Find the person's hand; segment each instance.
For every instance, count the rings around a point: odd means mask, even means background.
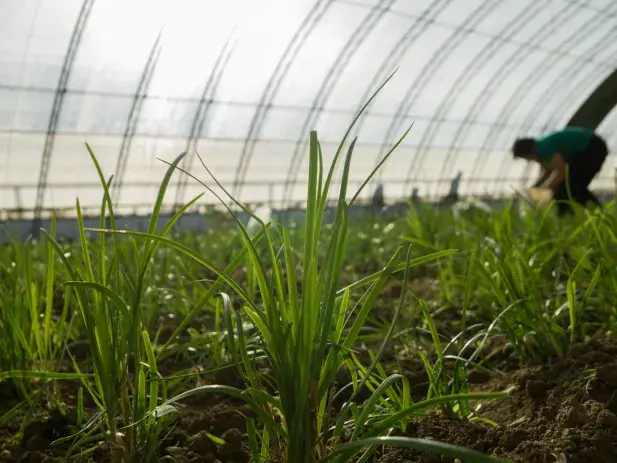
[[[554,196],[554,192],[547,188],[530,188],[528,191],[529,196],[531,197],[533,201],[540,204],[544,204],[550,202]]]

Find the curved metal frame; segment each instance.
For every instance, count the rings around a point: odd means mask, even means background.
[[[161,50],[160,43],[162,33],[162,29],[158,34],[156,39],[152,47],[147,61],[142,72],[129,112],[118,157],[112,188],[112,194],[114,205],[118,203],[123,185],[132,142],[141,113],[144,101],[147,97],[148,89],[160,55]]]
[[[600,37],[598,41],[593,43],[583,52],[591,57],[584,59],[578,65],[573,63],[569,66],[561,73],[548,85],[548,89],[543,99],[537,101],[527,113],[524,119],[525,123],[521,124],[519,128],[519,133],[524,133],[530,130],[534,121],[538,121],[538,113],[546,106],[546,102],[556,98],[570,85],[572,80],[578,76],[585,65],[593,61],[597,52],[602,50],[606,45],[610,44],[612,32],[608,31],[605,35]],[[493,186],[506,177],[508,168],[513,162],[511,158],[504,156],[497,173],[492,180]],[[576,38],[582,36],[590,29],[597,26],[598,22],[602,20],[607,12],[600,12],[599,14],[591,18],[588,23],[581,26],[579,33],[574,36]],[[560,108],[565,103],[562,98],[561,103],[556,104],[551,114],[547,115],[543,124],[537,124],[542,126],[546,129],[551,123],[556,114],[563,114]],[[532,166],[527,165],[520,177],[520,185],[524,185],[528,180]],[[568,94],[578,93],[578,89],[576,85]],[[527,89],[532,88],[528,84]],[[570,42],[575,42],[571,38]]]
[[[424,132],[417,148],[416,156],[415,171],[410,167],[406,175],[407,184],[418,180],[420,174],[430,147],[443,123],[450,108],[484,64],[488,63],[503,46],[504,38],[508,40],[516,36],[522,26],[535,15],[548,6],[549,2],[541,3],[536,0],[532,0],[519,14],[515,16],[471,59],[455,82],[450,88],[439,104],[433,118]],[[446,155],[441,171],[444,172],[450,160],[451,156]],[[469,111],[466,119],[470,119]],[[483,98],[481,93],[478,99]],[[463,127],[464,121],[459,127]]]
[[[551,101],[559,96],[569,85],[574,77],[580,76],[584,66],[594,59],[588,58],[575,63],[566,68],[565,72],[560,73],[550,84],[547,92],[542,99],[537,101],[527,113],[524,119],[527,122],[521,125],[520,133],[525,133],[530,130],[533,124],[531,121],[537,120],[537,115],[540,111],[542,107],[546,106],[547,101]],[[607,46],[614,42],[616,31],[610,29],[585,51],[585,55],[591,56],[595,56],[597,52],[602,50]],[[578,96],[580,87],[574,86],[556,106],[554,111],[548,116],[543,125],[546,129],[551,124],[550,119],[554,118],[554,114],[562,114],[562,107],[576,94]],[[587,32],[587,29],[596,27],[598,22],[603,20],[606,13],[598,13],[586,24],[582,26],[578,34],[573,34],[574,38],[573,41]],[[513,162],[510,157],[505,156],[501,164],[493,182],[493,186],[504,179],[507,175],[508,166]],[[523,185],[528,181],[532,165],[527,165],[520,178],[520,184]],[[591,68],[588,74],[581,74],[585,77],[594,74],[597,69]]]
[[[519,84],[504,105],[494,123],[485,138],[478,152],[472,168],[472,175],[477,177],[491,151],[496,144],[497,134],[501,127],[507,126],[515,110],[519,105],[524,95],[538,80],[538,76],[542,75],[541,70],[555,63],[560,55],[554,54],[530,70],[521,80]],[[582,35],[595,25],[598,15],[596,15],[589,20],[581,25],[575,32],[564,39],[557,48],[560,49],[568,48],[569,44],[574,43],[579,40]],[[546,104],[546,99],[538,101],[536,106]],[[548,91],[549,94],[555,91],[554,86],[551,86]],[[555,80],[558,81],[563,77],[563,73]],[[530,110],[530,115],[533,115]]]
[[[424,66],[421,70],[417,78],[408,89],[402,99],[394,115],[381,144],[380,145],[377,157],[377,163],[381,161],[393,142],[394,134],[400,131],[409,111],[429,83],[432,74],[441,68],[443,64],[450,55],[463,40],[465,32],[472,28],[488,14],[499,4],[499,0],[484,0],[481,4],[474,9],[452,32],[438,51]],[[411,162],[410,171],[414,167],[417,157],[413,156]]]
[[[316,94],[307,116],[301,128],[299,137],[296,142],[288,170],[283,193],[284,202],[290,200],[291,195],[290,188],[296,183],[301,163],[305,156],[308,144],[307,138],[305,134],[310,127],[316,123],[327,101],[336,87],[342,72],[377,25],[386,14],[395,0],[381,0],[371,9],[351,35],[333,62],[325,78],[322,82]]]
[[[435,0],[418,16],[412,24],[389,51],[362,95],[355,114],[359,113],[361,109],[371,96],[379,85],[385,80],[395,67],[399,61],[403,58],[410,48],[428,29],[438,15],[454,1],[452,0]],[[360,133],[370,111],[366,110],[357,121],[355,127],[355,133]],[[380,179],[383,171],[381,168],[377,173],[377,178]],[[376,166],[382,159],[376,159]]]
[[[608,115],[617,105],[617,67],[589,96],[570,119],[566,126],[580,126],[595,130]]]
[[[203,88],[202,92],[192,123],[190,132],[187,138],[185,152],[187,153],[184,168],[188,173],[192,169],[195,157],[196,147],[200,136],[204,130],[205,124],[226,68],[230,60],[237,43],[234,39],[236,30],[235,26],[226,40],[218,55],[213,68]],[[177,181],[174,205],[174,209],[179,208],[184,199],[186,188],[190,177],[187,175],[179,175]]]
[[[453,0],[437,0],[428,5],[430,6],[417,16],[411,25],[388,53],[366,88],[354,115],[358,113],[364,104],[370,97],[377,87],[389,74],[397,63],[405,54],[409,48],[425,32],[435,19]],[[370,111],[365,111],[356,123],[355,132],[358,133],[363,125]],[[300,170],[289,168],[293,176],[290,180],[288,177],[288,184],[295,184]],[[318,108],[318,113],[316,117],[318,118],[324,110],[324,108]],[[284,195],[288,194],[288,189]]]
[[[38,238],[41,221],[41,215],[44,204],[45,194],[45,190],[49,173],[50,162],[55,140],[56,131],[68,83],[79,45],[95,0],[84,0],[77,18],[71,37],[64,60],[55,94],[44,145],[38,181],[34,214],[34,218],[32,226],[32,235]]]
[[[440,169],[440,179],[452,173],[453,162],[460,153],[473,125],[492,97],[506,81],[510,71],[526,59],[525,51],[542,48],[541,43],[551,35],[563,20],[586,8],[597,13],[559,43],[543,62],[526,74],[501,108],[477,152],[469,177],[478,177],[488,157],[503,136],[503,127],[511,126],[511,120],[526,92],[541,80],[541,70],[557,62],[567,49],[609,17],[616,18],[617,3],[609,12],[594,8],[587,2],[568,0],[567,7],[555,14],[548,23],[538,26],[536,34],[526,43],[520,43],[481,90],[457,128]],[[421,137],[406,174],[406,189],[419,178],[432,146],[442,127],[452,106],[469,86],[473,79],[503,48],[503,44],[512,42],[522,24],[551,3],[547,1],[530,1],[528,6],[511,20],[474,55],[442,98]],[[326,104],[336,88],[345,69],[382,19],[390,12],[395,0],[378,0],[366,13],[331,64],[313,99],[294,147],[284,185],[283,201],[288,201],[300,173],[307,145],[305,133],[324,114]],[[257,143],[280,87],[307,40],[336,0],[316,0],[284,51],[270,77],[253,114],[243,145],[233,184],[234,194],[240,195],[253,159]],[[433,74],[441,69],[471,30],[500,4],[502,0],[483,0],[450,34],[407,89],[391,120],[377,153],[375,163],[379,163],[409,116],[410,111],[430,82]],[[83,0],[67,49],[55,93],[44,144],[37,188],[32,234],[38,236],[56,133],[71,72],[95,0]],[[546,93],[529,110],[521,125],[522,132],[528,130],[538,121],[538,115],[548,102],[557,103],[552,113],[546,115],[545,126],[549,125],[565,106],[581,98],[580,85],[572,86],[572,79],[590,84],[596,81],[599,67],[583,68],[593,60],[594,53],[614,43],[617,32],[612,28],[589,46],[583,55],[591,56],[572,63],[550,83]],[[386,55],[364,91],[361,105],[369,98],[374,89],[453,0],[434,0],[420,13],[414,16],[411,24]],[[128,116],[118,157],[115,174],[114,202],[118,201],[122,189],[132,142],[152,77],[158,63],[161,35],[160,31],[141,75]],[[235,48],[232,38],[235,32],[235,27],[224,45],[203,88],[186,142],[186,169],[190,171],[194,162],[196,146],[202,134],[223,75]],[[585,99],[565,125],[580,125],[595,129],[617,105],[617,69],[614,69]],[[174,206],[178,207],[184,199],[189,176],[178,176]],[[505,178],[511,159],[505,155],[494,179],[487,181],[494,186]],[[364,113],[354,129],[359,131],[370,113]],[[529,165],[521,177],[521,182],[526,181],[530,172]]]
[[[464,140],[473,126],[473,122],[484,109],[496,91],[506,79],[512,69],[519,65],[526,55],[522,53],[527,49],[532,49],[555,32],[562,24],[562,20],[578,13],[583,7],[570,2],[567,7],[559,12],[555,17],[551,17],[549,21],[539,25],[532,35],[533,39],[528,43],[519,45],[500,66],[483,88],[479,92],[456,131],[453,139],[448,148],[439,178],[445,178],[452,174],[454,161],[463,147],[460,140]],[[545,4],[543,9],[549,5]],[[495,51],[500,51],[500,47]],[[494,54],[492,53],[490,59]]]
[[[277,94],[281,84],[287,75],[292,65],[306,42],[330,7],[334,4],[334,0],[317,0],[302,22],[300,26],[290,41],[278,62],[265,87],[250,123],[249,130],[245,138],[233,186],[235,195],[239,194],[242,182],[245,178],[254,153],[256,143],[259,138],[273,101]]]

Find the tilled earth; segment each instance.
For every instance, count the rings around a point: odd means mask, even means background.
[[[547,366],[518,370],[478,386],[484,390],[511,390],[511,397],[491,404],[482,410],[482,416],[489,418],[500,425],[495,427],[479,422],[468,422],[437,414],[427,416],[409,426],[405,435],[433,439],[467,447],[512,461],[530,463],[602,463],[617,462],[617,341],[610,336],[584,344],[574,345],[568,355]],[[382,463],[407,462],[413,463],[452,462],[453,460],[436,455],[401,449],[388,449],[376,460]]]
[[[408,426],[405,435],[432,439],[464,446],[511,461],[530,463],[600,463],[617,461],[617,341],[610,336],[585,343],[574,345],[568,355],[545,366],[532,367],[509,372],[496,378],[480,375],[474,378],[474,389],[489,391],[510,390],[511,398],[484,404],[481,415],[497,423],[497,427],[479,421],[469,422],[436,413],[422,417]],[[246,428],[244,416],[250,413],[241,404],[210,397],[193,399],[180,408],[178,420],[173,427],[164,433],[160,446],[161,462],[203,462],[240,463],[250,461],[246,449]],[[73,412],[66,415],[55,413],[41,419],[34,419],[24,427],[20,416],[0,427],[0,462],[62,462],[66,447],[52,447],[51,442],[70,433],[75,417]],[[455,462],[438,455],[402,449],[386,448],[379,451],[373,460],[380,463],[408,462],[412,463]],[[97,462],[108,461],[112,449],[103,447],[90,456]],[[226,444],[218,444],[211,440],[207,433],[222,439]],[[0,404],[7,398],[0,389]],[[17,440],[20,430],[23,437]]]

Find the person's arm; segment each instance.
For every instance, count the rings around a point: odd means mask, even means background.
[[[551,173],[551,171],[541,166],[541,172],[540,176],[537,181],[533,184],[532,188],[537,188],[544,184],[549,177]]]
[[[548,169],[553,174],[549,183],[545,186],[555,191],[558,185],[565,180],[566,174],[566,164],[562,155],[558,153],[556,153],[551,160],[548,165]]]

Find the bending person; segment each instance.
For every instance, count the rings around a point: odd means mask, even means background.
[[[589,190],[589,184],[601,169],[608,154],[608,149],[605,141],[591,130],[579,127],[566,127],[565,129],[553,132],[543,138],[518,138],[511,147],[514,158],[520,158],[539,163],[542,168],[541,176],[533,187],[542,187],[551,189],[554,193],[554,198],[557,202],[558,214],[562,216],[573,211],[570,201],[569,192],[573,200],[586,207],[589,201],[600,207],[599,199]],[[569,193],[566,183],[566,165],[568,167]]]

